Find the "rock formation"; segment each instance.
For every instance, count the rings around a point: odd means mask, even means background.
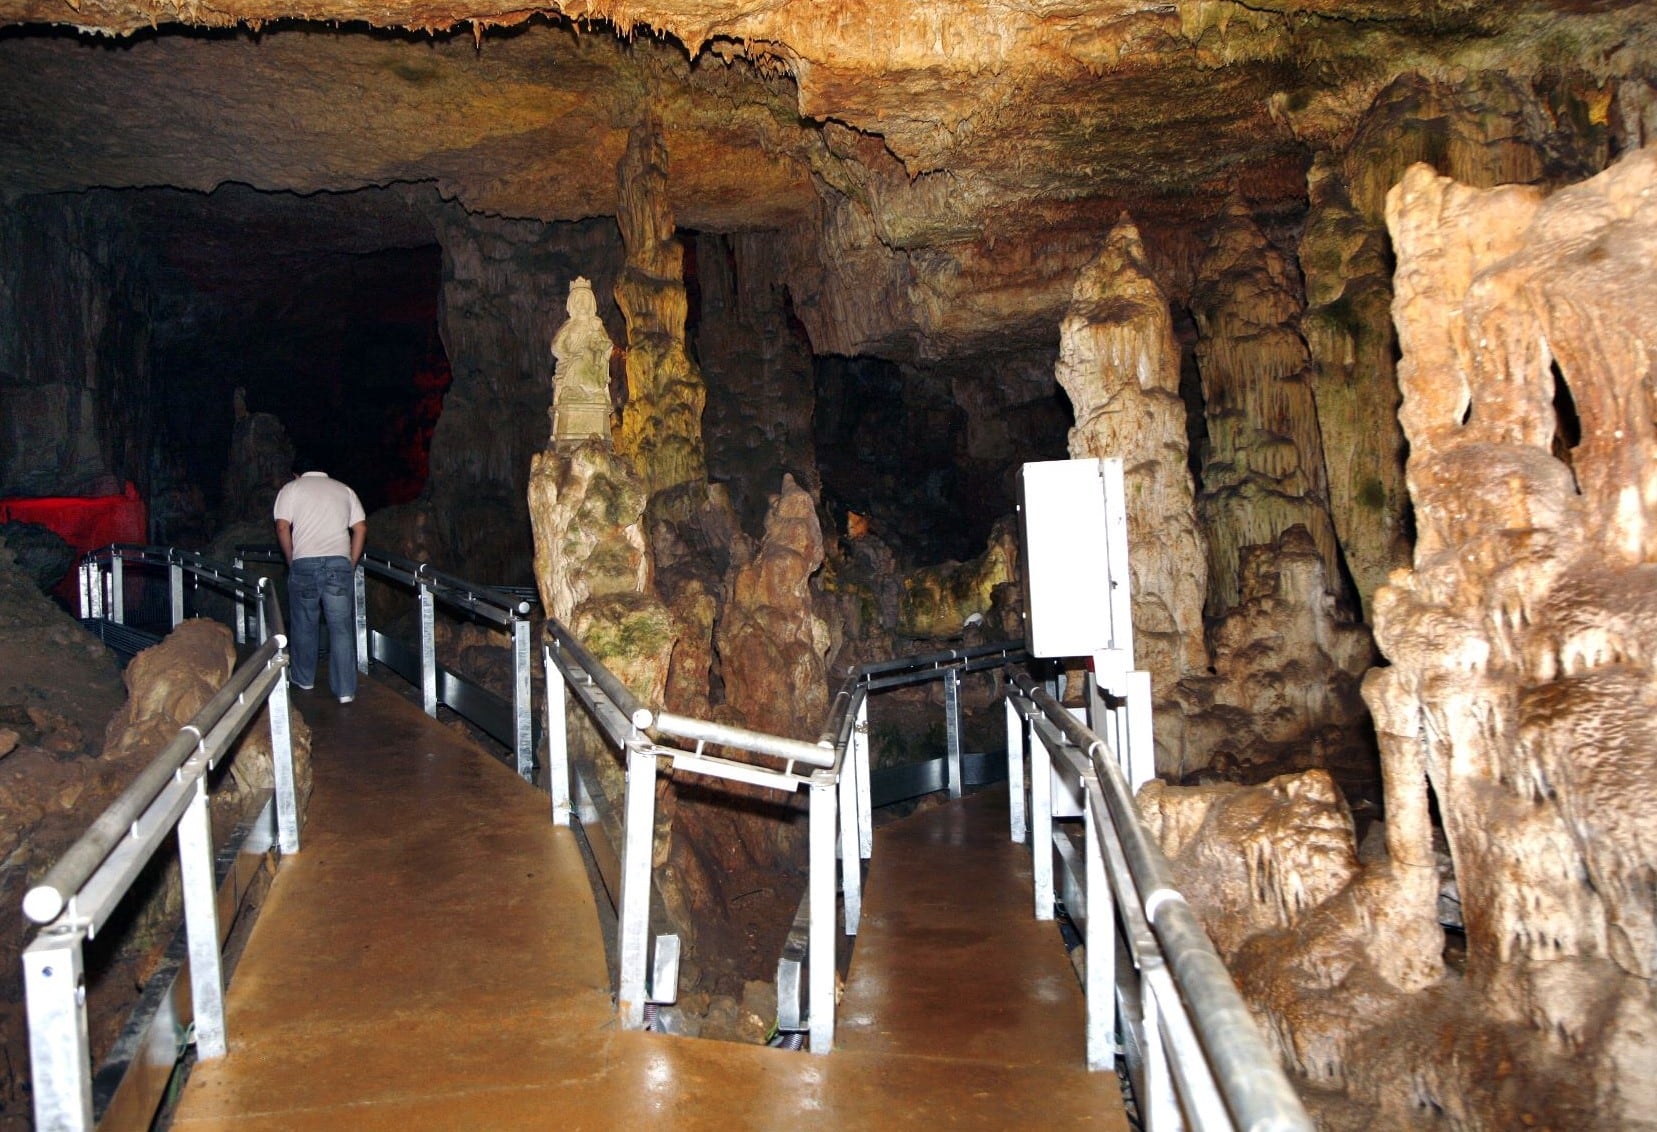
[[[551,395],[547,349],[565,306],[570,280],[581,274],[596,280],[599,294],[620,270],[620,249],[614,225],[606,221],[554,225],[474,216],[452,206],[432,207],[432,216],[444,254],[441,320],[454,379],[431,443],[430,496],[449,555],[445,565],[469,576],[512,582],[529,580],[529,545],[521,540],[529,518],[525,503],[531,457],[545,444]],[[502,530],[520,532],[516,538],[502,539]]]
[[[1020,556],[1019,531],[1010,518],[997,525],[983,554],[965,563],[948,562],[905,574],[901,579],[901,595],[895,629],[900,636],[914,640],[957,641],[969,625],[983,623],[995,604],[998,588],[1019,582]]]
[[[1153,693],[1165,702],[1174,685],[1189,673],[1203,673],[1208,661],[1201,614],[1207,589],[1207,554],[1194,510],[1186,427],[1186,409],[1179,392],[1179,354],[1174,342],[1168,298],[1151,273],[1138,229],[1125,216],[1114,228],[1104,248],[1077,280],[1073,301],[1062,325],[1057,380],[1069,396],[1077,419],[1068,439],[1071,458],[1122,458],[1128,503],[1129,562],[1136,666],[1151,673]],[[1158,737],[1177,722],[1164,707],[1158,714]],[[1158,756],[1159,769],[1174,770],[1167,758]]]
[[[769,498],[784,474],[793,475],[797,482],[813,489],[818,481],[813,431],[815,393],[811,344],[793,310],[793,300],[781,264],[772,253],[778,232],[699,236],[694,243],[699,306],[694,345],[707,386],[707,403],[703,417],[709,477],[725,486],[747,534],[761,535]]]
[[[1379,773],[1369,717],[1359,687],[1376,656],[1368,629],[1331,596],[1322,558],[1308,533],[1297,525],[1271,544],[1244,550],[1239,604],[1212,628],[1213,668],[1187,675],[1162,696],[1171,703],[1157,719],[1158,770],[1175,782],[1189,777],[1254,782],[1287,770],[1326,768],[1352,801],[1379,802]]]
[[[244,522],[267,528],[271,522],[275,496],[293,475],[294,446],[280,420],[270,413],[249,413],[238,389],[229,460],[224,476],[224,494],[220,520],[221,527]]]
[[[1301,302],[1291,263],[1269,243],[1240,202],[1230,204],[1209,251],[1198,267],[1192,306],[1200,334],[1197,352],[1208,431],[1208,449],[1204,452],[1198,508],[1209,552],[1207,613],[1222,617],[1240,598],[1241,554],[1246,547],[1272,543],[1291,526],[1303,526],[1311,535],[1325,563],[1325,581],[1339,586],[1340,564],[1334,529],[1328,512],[1323,443],[1309,379],[1307,349],[1296,328]]]
[[[1460,182],[1484,188],[1513,182],[1561,186],[1602,168],[1606,159],[1603,132],[1563,130],[1556,106],[1574,107],[1565,114],[1607,115],[1610,107],[1582,106],[1570,91],[1545,82],[1527,90],[1507,76],[1483,72],[1438,81],[1407,74],[1392,82],[1365,111],[1346,147],[1316,159],[1309,176],[1310,209],[1299,250],[1308,303],[1300,324],[1315,364],[1313,383],[1329,481],[1329,502],[1343,557],[1368,616],[1374,594],[1392,570],[1409,560],[1408,501],[1403,478],[1405,438],[1396,422],[1399,394],[1394,368],[1397,346],[1391,317],[1392,259],[1383,213],[1386,193],[1412,163],[1426,162]]]
[[[1410,489],[1418,530],[1412,568],[1397,570],[1375,597],[1376,640],[1392,665],[1371,670],[1363,687],[1380,735],[1386,850],[1355,868],[1351,819],[1319,771],[1243,791],[1149,789],[1144,802],[1223,952],[1290,1064],[1311,1083],[1342,1095],[1323,1109],[1328,1127],[1416,1127],[1441,1114],[1461,1128],[1642,1128],[1651,1111],[1657,1017],[1651,989],[1657,925],[1647,893],[1657,854],[1647,831],[1653,823],[1647,606],[1652,570],[1657,428],[1643,394],[1657,292],[1646,266],[1657,247],[1657,153],[1641,150],[1594,179],[1547,196],[1532,187],[1473,190],[1416,165],[1388,197],[1387,217],[1398,258],[1395,301]],[[1466,955],[1447,967],[1439,918],[1446,881],[1459,897]],[[1580,443],[1559,448],[1556,386],[1566,386],[1580,417]]]
[[[693,490],[707,479],[701,421],[706,395],[700,376],[685,351],[686,296],[683,272],[683,249],[676,237],[668,193],[668,154],[658,124],[645,121],[630,131],[626,153],[617,169],[617,216],[628,257],[614,292],[627,324],[626,399],[616,443],[618,452],[632,463],[652,496],[686,484]]]
[[[823,540],[812,497],[786,475],[766,517],[765,535],[752,559],[735,567],[729,586],[729,598],[717,628],[716,639],[727,689],[726,706],[751,728],[813,741],[827,710],[828,682],[823,660],[829,645],[828,628],[816,614],[810,582],[824,562]]]

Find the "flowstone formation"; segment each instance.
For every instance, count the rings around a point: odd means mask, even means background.
[[[1225,615],[1239,600],[1242,548],[1272,543],[1285,531],[1298,524],[1310,533],[1325,563],[1326,580],[1339,582],[1339,555],[1333,525],[1328,513],[1323,444],[1309,378],[1309,356],[1296,326],[1301,304],[1292,264],[1269,243],[1241,202],[1232,201],[1198,270],[1191,301],[1200,336],[1196,351],[1208,430],[1197,508],[1210,554],[1206,611],[1211,618]]]
[[[1305,528],[1295,526],[1271,544],[1243,549],[1239,601],[1229,614],[1212,626],[1213,668],[1188,674],[1160,697],[1170,708],[1157,718],[1158,772],[1174,781],[1195,779],[1254,782],[1289,770],[1327,769],[1351,802],[1379,802],[1378,766],[1368,713],[1359,688],[1376,655],[1369,630],[1332,595],[1321,554]]]
[[[1398,369],[1418,536],[1411,568],[1396,571],[1375,597],[1375,638],[1391,666],[1371,670],[1363,687],[1379,733],[1384,801],[1379,851],[1355,867],[1351,816],[1319,771],[1254,787],[1181,790],[1154,785],[1143,798],[1178,874],[1288,1064],[1305,1079],[1326,1127],[1649,1128],[1657,1111],[1657,910],[1649,896],[1657,859],[1651,647],[1657,595],[1657,430],[1647,395],[1657,290],[1648,266],[1657,252],[1657,151],[1640,150],[1596,178],[1546,197],[1535,187],[1468,188],[1416,165],[1388,197],[1387,217],[1398,259],[1394,308],[1402,354]],[[1466,948],[1445,952],[1440,896],[1458,895]],[[1560,445],[1562,391],[1576,407],[1581,441]]]
[[[1482,187],[1521,182],[1555,187],[1582,179],[1605,166],[1614,107],[1606,92],[1574,93],[1556,80],[1526,86],[1507,75],[1485,71],[1437,82],[1422,75],[1402,75],[1376,96],[1344,147],[1318,155],[1308,176],[1310,209],[1298,249],[1307,305],[1299,323],[1314,364],[1312,381],[1328,474],[1329,504],[1344,560],[1367,616],[1390,571],[1409,563],[1408,497],[1404,481],[1405,437],[1397,422],[1396,335],[1392,320],[1392,254],[1385,227],[1385,195],[1409,166],[1422,161],[1462,183]],[[1632,90],[1617,100],[1625,117],[1638,120],[1640,97]],[[1587,129],[1572,129],[1569,124],[1584,119]],[[1640,145],[1637,128],[1628,150]]]

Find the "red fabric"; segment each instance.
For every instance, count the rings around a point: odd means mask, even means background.
[[[73,548],[78,558],[89,550],[114,543],[144,544],[148,539],[147,509],[135,486],[128,482],[124,494],[92,497],[0,498],[0,523],[15,521],[36,524],[52,530]],[[71,602],[76,596],[75,570],[71,569],[53,590]]]

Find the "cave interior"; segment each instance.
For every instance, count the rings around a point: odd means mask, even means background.
[[[217,553],[269,538],[269,504],[299,449],[357,488],[376,544],[487,583],[539,586],[546,611],[585,625],[670,624],[667,650],[612,658],[667,703],[785,732],[820,716],[832,668],[986,634],[1017,635],[1016,469],[1025,461],[1114,455],[1128,467],[1139,662],[1153,673],[1160,781],[1142,805],[1244,991],[1327,1127],[1643,1127],[1657,1109],[1657,917],[1650,728],[1617,705],[1654,699],[1643,620],[1652,583],[1649,380],[1652,133],[1657,127],[1657,28],[1640,2],[1140,4],[747,6],[666,0],[503,12],[450,3],[177,6],[153,0],[6,0],[0,13],[0,502],[138,494],[151,542]],[[682,910],[709,940],[739,876],[797,868],[799,847],[688,797],[670,816]],[[601,456],[553,444],[554,341],[574,279],[589,279],[610,341],[611,432]],[[989,746],[999,724],[988,700],[968,705],[971,740]],[[547,550],[579,527],[592,557],[557,565]],[[929,739],[889,728],[895,751]]]

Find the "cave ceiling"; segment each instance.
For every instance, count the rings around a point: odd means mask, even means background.
[[[904,352],[899,342],[918,325],[937,342],[967,342],[1015,326],[1051,328],[1077,270],[1124,208],[1150,229],[1178,233],[1215,214],[1233,193],[1267,216],[1301,208],[1312,154],[1347,138],[1377,93],[1402,72],[1448,77],[1492,69],[1534,83],[1569,75],[1580,89],[1651,71],[1654,37],[1649,3],[1378,0],[1156,3],[1099,0],[756,2],[597,1],[530,9],[483,0],[360,3],[356,0],[0,0],[0,195],[162,185],[205,192],[227,183],[306,194],[398,185],[423,185],[477,213],[555,221],[615,214],[615,170],[629,128],[646,115],[660,121],[671,157],[673,207],[680,226],[707,231],[810,229],[837,253],[901,258],[905,308],[861,336],[818,344],[823,350]]]

